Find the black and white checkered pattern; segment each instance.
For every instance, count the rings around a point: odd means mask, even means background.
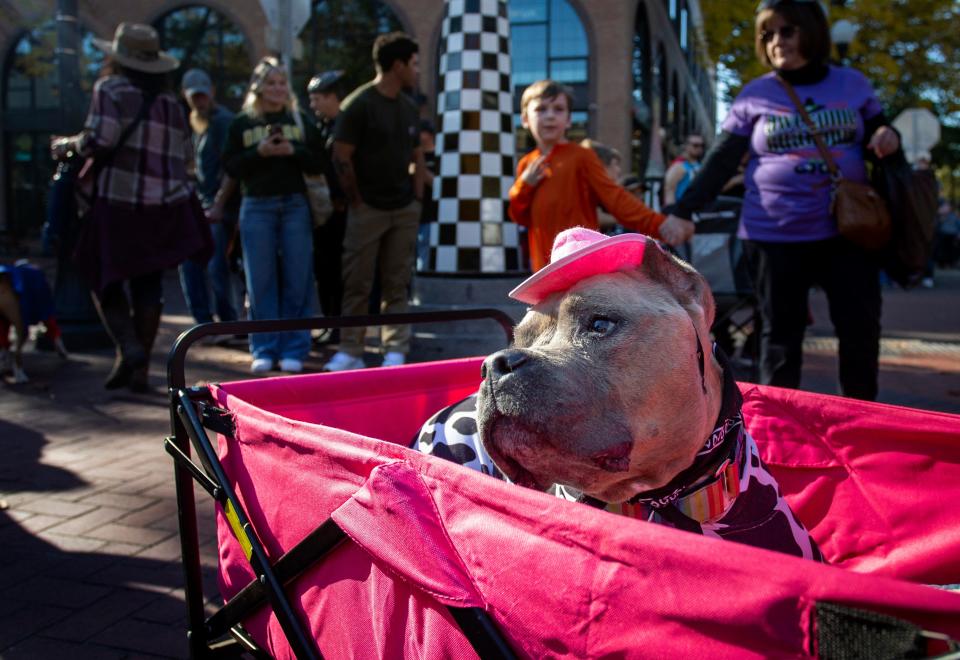
[[[436,148],[439,155],[439,172],[434,181],[434,196],[438,201],[438,222],[431,224],[427,270],[440,273],[518,273],[521,269],[517,226],[507,218],[508,193],[513,182],[515,146],[513,127],[509,24],[506,0],[448,0],[442,25],[442,47],[439,64],[440,82],[437,108],[439,120]]]

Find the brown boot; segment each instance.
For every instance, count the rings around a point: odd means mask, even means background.
[[[112,296],[104,300],[93,293],[92,299],[105,328],[115,345],[117,353],[113,368],[104,383],[105,389],[117,389],[130,384],[134,371],[144,366],[147,361],[147,355],[136,334],[125,296]]]
[[[146,353],[146,359],[142,365],[133,371],[129,384],[130,389],[135,392],[141,393],[149,391],[149,360],[158,330],[162,312],[162,305],[134,305],[133,321],[137,336]]]

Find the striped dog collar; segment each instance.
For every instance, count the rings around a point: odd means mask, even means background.
[[[691,492],[681,495],[666,505],[675,509],[687,517],[699,523],[703,523],[715,519],[727,511],[740,493],[741,466],[745,443],[741,432],[737,438],[734,455],[729,457],[722,462],[707,483],[696,488]],[[648,519],[656,512],[664,507],[655,506],[650,503],[636,502],[608,503],[605,508],[611,512],[636,518]]]

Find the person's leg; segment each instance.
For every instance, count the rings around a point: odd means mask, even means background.
[[[189,310],[197,324],[206,323],[213,321],[208,290],[206,266],[191,259],[188,259],[179,265],[179,274],[182,291]]]
[[[806,263],[806,249],[803,243],[775,243],[744,241],[744,247],[753,266],[756,278],[755,289],[761,314],[762,324],[760,359],[760,383],[792,388],[797,388],[800,383],[802,363],[802,342],[807,322],[810,263]]]
[[[278,230],[280,197],[244,197],[240,214],[240,229],[246,285],[250,308],[250,320],[276,319],[279,314],[278,282],[277,273]],[[251,333],[250,338],[250,348],[253,359],[277,360],[279,354],[279,341],[277,333]]]
[[[416,244],[419,225],[420,207],[419,202],[413,202],[405,208],[392,212],[389,231],[383,236],[379,258],[381,290],[381,313],[403,313],[408,310],[409,290],[416,253]],[[398,326],[383,326],[381,330],[382,343],[384,352],[394,352],[406,355],[410,348],[411,327],[407,324]]]
[[[150,355],[153,348],[161,319],[163,303],[162,286],[163,270],[148,274],[131,279],[130,284],[134,326],[137,337],[144,349],[147,359],[142,366],[133,371],[129,385],[132,391],[144,392],[149,389],[149,378],[148,374]]]
[[[840,391],[843,396],[875,401],[878,391],[879,352],[882,301],[878,265],[869,254],[844,239],[838,238],[825,243],[822,260],[824,267],[820,282],[828,299],[830,316],[838,338],[838,354]]]
[[[214,306],[219,321],[226,322],[236,320],[238,317],[235,292],[227,258],[227,250],[229,238],[229,227],[225,226],[224,222],[218,222],[211,225],[211,229],[214,242],[214,250],[207,267],[207,272],[213,294]]]
[[[115,346],[117,355],[113,367],[104,384],[106,389],[115,389],[129,385],[133,372],[143,366],[147,360],[146,353],[136,334],[126,292],[123,287],[123,282],[112,282],[100,292],[91,291],[93,301],[103,324]]]
[[[280,226],[282,282],[280,293],[279,310],[280,318],[305,318],[314,315],[317,306],[314,279],[312,245],[312,222],[306,198],[302,195],[284,196]],[[281,333],[279,339],[279,358],[292,359],[302,363],[308,355],[310,346],[310,334],[308,330]]]
[[[314,235],[315,270],[319,301],[324,316],[331,317],[339,316],[342,300],[342,258],[347,216],[346,211],[335,211],[324,225],[316,229]]]
[[[381,236],[387,228],[389,213],[365,206],[358,210],[351,209],[344,242],[343,259],[343,278],[344,290],[341,311],[345,316],[366,314],[369,297],[373,284],[373,277]],[[362,357],[364,349],[365,328],[342,328],[341,333],[340,351],[355,357]]]

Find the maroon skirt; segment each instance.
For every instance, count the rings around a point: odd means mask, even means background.
[[[188,259],[206,262],[212,254],[213,242],[209,225],[198,200],[193,194],[186,201],[170,206],[118,207],[99,199],[84,218],[74,255],[74,260],[81,275],[93,291],[101,292],[108,284],[176,266]]]

